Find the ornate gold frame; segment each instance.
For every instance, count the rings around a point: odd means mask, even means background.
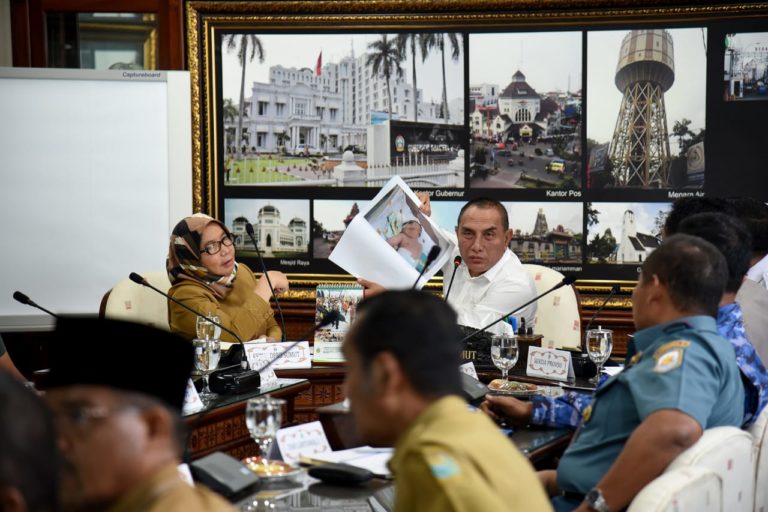
[[[353,28],[357,30],[446,29],[515,29],[537,27],[595,27],[630,23],[637,25],[665,22],[683,22],[755,18],[768,16],[768,2],[701,5],[696,0],[681,0],[671,7],[665,0],[367,0],[212,1],[193,0],[186,2],[187,56],[192,85],[193,171],[193,209],[215,214],[218,194],[215,176],[217,172],[215,82],[212,72],[216,64],[212,44],[219,29],[250,29],[306,31]],[[291,274],[290,279],[295,288],[285,297],[292,301],[314,298],[314,287],[320,282],[353,280],[350,276],[311,274]],[[579,280],[575,286],[582,295],[582,306],[596,306],[616,281]],[[622,292],[608,303],[608,308],[626,309],[632,306],[628,295],[636,282],[619,280]],[[433,279],[427,287],[437,289],[441,284],[441,279]]]

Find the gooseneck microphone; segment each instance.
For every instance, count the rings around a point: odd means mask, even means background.
[[[56,314],[41,306],[32,301],[28,296],[23,293],[19,291],[15,291],[13,294],[14,299],[22,304],[31,306],[40,310],[55,318],[60,318]]]
[[[548,290],[538,295],[532,299],[508,313],[502,316],[493,322],[473,332],[461,339],[461,344],[478,334],[485,331],[494,325],[502,321],[509,316],[514,314],[552,292],[564,286],[570,285],[577,279],[572,275],[564,277],[560,282]]]
[[[263,274],[266,279],[268,285],[276,306],[280,320],[282,330],[281,341],[286,341],[286,327],[284,317],[281,306],[269,277],[265,262],[262,256],[255,238],[254,229],[251,223],[247,222],[245,227],[248,235],[255,248],[260,265],[261,265]]]
[[[419,281],[422,277],[428,268],[437,258],[441,252],[441,248],[437,245],[433,245],[430,250],[428,254],[424,265],[416,280],[412,286],[411,290],[415,289]]]
[[[456,256],[453,261],[454,268],[452,274],[448,289],[443,299],[447,302],[453,283],[457,270],[461,264],[462,260],[461,256]]]
[[[589,330],[594,320],[607,304],[612,297],[620,291],[620,284],[614,284],[611,289],[609,294],[602,303],[589,320],[584,330],[585,334]],[[586,346],[582,346],[582,353],[586,353]]]
[[[173,297],[152,285],[140,275],[132,271],[129,276],[130,280],[137,284],[147,287],[160,294],[199,317],[203,318],[207,321],[233,336],[241,345],[243,345],[243,341],[235,332],[207,316],[197,311],[183,302]],[[243,369],[249,369],[247,358],[245,356],[245,351],[243,346],[241,365]]]

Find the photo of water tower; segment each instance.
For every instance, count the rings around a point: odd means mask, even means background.
[[[681,189],[702,187],[704,182],[705,91],[706,57],[706,28],[687,29],[651,29],[623,31],[589,32],[587,40],[587,145],[589,153],[587,180],[589,188]],[[617,62],[616,67],[606,66],[606,62]]]

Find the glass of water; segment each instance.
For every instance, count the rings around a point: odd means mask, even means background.
[[[249,399],[247,403],[245,414],[246,425],[251,436],[259,447],[262,463],[266,463],[273,440],[282,423],[282,412],[286,402],[282,399],[273,398],[268,395]]]
[[[209,321],[204,317],[198,315],[196,322],[196,333],[198,339],[212,339],[216,337],[216,328],[215,324]],[[220,324],[220,322],[218,317],[209,313],[207,317]]]
[[[204,387],[199,395],[202,401],[206,401],[216,397],[218,395],[212,392],[209,387],[209,374],[218,367],[220,356],[220,344],[219,340],[213,339],[192,339],[195,356],[195,369],[199,371],[204,381]]]
[[[599,382],[603,364],[609,358],[612,351],[612,331],[598,327],[598,329],[589,329],[586,333],[586,340],[588,356],[597,366],[597,374],[589,381],[597,385]]]
[[[493,363],[502,373],[502,379],[508,380],[508,371],[513,368],[517,361],[518,357],[518,341],[516,336],[507,334],[501,334],[492,336],[491,349],[491,358]]]

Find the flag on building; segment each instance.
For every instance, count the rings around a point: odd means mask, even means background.
[[[321,51],[318,57],[316,65],[316,76],[320,76],[321,75],[322,61],[322,51]]]

